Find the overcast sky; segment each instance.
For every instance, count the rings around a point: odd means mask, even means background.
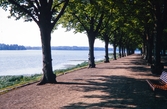
[[[41,42],[39,30],[38,26],[34,23],[36,22],[25,22],[21,19],[17,21],[13,18],[9,19],[7,17],[9,14],[9,12],[6,12],[0,8],[0,43],[9,44],[15,44],[27,46],[41,46]],[[51,45],[54,46],[88,46],[88,39],[86,35],[81,33],[74,34],[73,31],[67,32],[65,32],[65,29],[60,27],[52,33]],[[100,40],[96,39],[95,42],[95,47],[104,47],[104,42],[103,42]]]

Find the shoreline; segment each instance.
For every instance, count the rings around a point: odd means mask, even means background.
[[[12,75],[0,76],[0,95],[12,90],[16,89],[29,85],[39,82],[42,77],[42,74],[34,74],[30,75]],[[88,62],[84,61],[86,62],[83,62],[79,64],[72,66],[74,67],[70,67],[63,69],[58,69],[53,71],[54,75],[55,73],[57,77],[60,76],[64,75],[71,72],[83,69],[88,67]],[[5,84],[7,82],[8,84],[9,81],[13,83],[12,85],[7,85],[7,87],[3,87],[3,85],[2,81],[4,81]],[[103,60],[98,60],[100,61],[95,61],[96,64],[99,64],[103,62]],[[28,80],[22,80],[22,78],[25,78],[23,77],[30,79],[30,80],[27,81]],[[6,78],[7,81],[5,83],[5,81],[1,79]],[[36,78],[34,79],[31,80],[31,77],[32,78]],[[15,82],[16,80],[16,84]],[[17,83],[18,82],[20,83]]]
[[[0,53],[3,53],[0,55],[2,66],[1,64],[0,72],[0,76],[4,76],[11,75],[11,76],[16,75],[42,74],[42,54],[41,52],[37,50],[32,50],[34,51],[13,51],[7,52],[9,51],[1,52]],[[87,51],[62,51],[58,50],[60,51],[53,51],[52,54],[52,60],[53,58],[52,64],[53,70],[62,69],[68,68],[66,66],[66,64],[75,65],[79,64],[85,61],[82,60],[86,60],[87,62],[88,58]],[[97,60],[98,61],[99,59],[102,60],[104,59],[104,52],[102,51],[97,51],[95,56],[96,57],[95,61]],[[80,61],[81,60],[83,61]]]
[[[39,82],[42,77],[43,74],[41,73],[39,74],[34,74],[18,75],[12,75],[0,76],[0,95],[7,92],[12,90],[15,89],[25,86],[35,83]],[[66,67],[61,69],[57,69],[53,70],[53,73],[56,74],[57,77],[65,74],[79,70],[86,68],[88,68],[88,61],[85,61],[74,65],[70,65],[70,67]],[[20,79],[21,76],[21,78],[24,77],[29,79],[33,77],[33,79],[35,75],[35,78],[38,78],[34,80],[23,80],[19,82],[21,83],[14,83],[13,81],[13,84],[3,88],[1,88],[2,86],[1,78],[6,77],[12,78],[16,78]],[[99,60],[95,60],[95,64],[98,65],[96,64],[104,63],[104,59],[97,59]],[[112,58],[113,60],[113,56],[109,56],[109,60],[112,61],[113,61]],[[119,58],[117,53],[117,59]],[[69,66],[68,64],[67,66]]]

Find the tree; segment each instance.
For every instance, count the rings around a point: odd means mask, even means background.
[[[134,32],[139,28],[138,22],[137,24],[138,21],[135,16],[136,9],[134,8],[132,3],[130,3],[134,0],[130,1],[117,1],[113,2],[115,3],[114,9],[112,8],[115,12],[116,13],[112,14],[112,19],[109,24],[110,25],[110,31],[112,31],[112,33],[110,39],[110,43],[112,43],[114,48],[114,59],[116,59],[116,47],[119,47],[120,58],[122,56],[124,56],[125,52],[125,48],[126,48],[128,52],[127,53],[129,54],[134,53],[134,49],[137,49],[134,47],[138,47],[135,45],[138,45],[139,42],[136,41],[142,38],[138,38],[139,35],[135,35],[138,33]],[[131,46],[132,44],[133,46],[133,47]],[[122,54],[121,52],[122,49]],[[136,40],[133,40],[134,39]]]
[[[151,6],[152,6],[153,18],[155,22],[154,23],[154,59],[155,57],[154,64],[152,66],[152,73],[159,74],[163,73],[162,72],[163,67],[161,63],[161,58],[160,53],[162,48],[161,45],[163,32],[165,25],[167,21],[167,2],[164,0],[157,1],[155,0],[150,0]]]
[[[163,66],[161,63],[161,53],[160,55],[162,48],[161,44],[162,42],[162,38],[164,30],[165,25],[167,22],[167,2],[164,0],[150,0],[146,1],[136,0],[130,0],[129,3],[130,1],[133,7],[134,5],[134,9],[141,13],[139,17],[138,15],[139,22],[142,24],[143,22],[144,32],[143,30],[144,35],[143,40],[144,43],[143,44],[144,52],[143,52],[146,58],[148,57],[148,62],[150,62],[152,63],[151,67],[152,73],[159,74],[163,73],[162,72]],[[154,62],[150,61],[152,57],[152,52],[153,51],[154,51],[153,57],[153,61]],[[153,45],[153,49],[152,51],[152,44]]]
[[[17,21],[18,20],[21,18],[24,18],[26,22],[27,21],[35,21],[38,26],[40,30],[41,40],[42,45],[43,63],[43,77],[40,83],[38,84],[52,83],[56,83],[56,76],[53,72],[52,67],[51,48],[50,42],[51,40],[51,32],[55,25],[63,14],[68,4],[69,0],[3,0],[0,6],[2,6],[5,10],[9,9],[10,13],[10,17],[15,17]]]
[[[105,9],[105,16],[101,26],[98,38],[104,41],[105,43],[105,58],[104,62],[107,63],[109,62],[108,47],[108,46],[110,42],[111,37],[110,39],[110,37],[113,31],[112,30],[113,23],[115,18],[113,17],[117,12],[117,10],[115,8],[115,2],[111,1],[110,2],[106,2]]]
[[[94,58],[95,60],[94,53],[94,47],[95,37],[96,39],[99,33],[100,29],[100,28],[102,24],[104,16],[104,9],[105,5],[103,5],[103,1],[101,0],[74,0],[70,2],[67,9],[68,12],[63,15],[64,16],[61,22],[62,25],[63,23],[63,27],[66,27],[67,29],[68,30],[75,29],[75,32],[85,32],[87,35],[89,43],[89,67],[91,68],[95,68],[95,63]]]
[[[136,4],[141,5],[142,4],[143,9],[142,7],[139,11],[142,15],[146,15],[142,17],[139,17],[143,24],[144,28],[144,36],[143,38],[144,42],[143,46],[144,50],[144,54],[149,63],[152,64],[151,67],[152,73],[159,74],[163,73],[162,72],[163,66],[161,63],[161,55],[160,53],[162,49],[162,41],[163,31],[167,22],[167,2],[164,0],[158,0],[160,1],[155,0],[151,0],[140,2],[142,1],[136,0],[139,2]],[[154,57],[152,61],[152,50],[153,52],[153,57]]]

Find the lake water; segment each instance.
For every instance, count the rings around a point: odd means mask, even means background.
[[[11,51],[2,50],[1,52],[0,50],[0,64],[1,62],[0,69],[0,76],[9,75],[23,75],[38,74],[42,73],[42,51],[40,50],[25,50],[19,51],[15,50]],[[76,65],[88,60],[88,51],[84,51],[74,50],[75,51],[67,50],[52,50],[52,56],[53,62],[52,60],[53,70],[60,69],[61,69],[68,68],[66,67],[73,65],[71,66]],[[96,51],[94,52],[95,56],[95,61],[101,60],[105,58],[104,57],[105,52],[103,51]]]

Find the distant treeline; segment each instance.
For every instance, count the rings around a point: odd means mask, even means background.
[[[43,49],[40,47],[36,47],[26,46],[26,47],[21,45],[13,44],[8,45],[10,44],[0,44],[0,50],[39,50]],[[75,46],[52,46],[51,49],[54,50],[89,50],[89,47],[85,47]],[[99,51],[97,50],[101,51],[99,50],[105,50],[105,48],[101,47],[94,47],[94,50]],[[112,48],[109,48],[109,50],[112,50]]]
[[[0,50],[26,50],[26,47],[25,47],[21,45],[13,44],[8,45],[10,44],[0,44]]]
[[[89,47],[85,47],[73,46],[52,46],[51,49],[54,50],[89,50]],[[27,50],[40,50],[43,48],[39,47],[26,47]],[[105,50],[105,48],[101,47],[94,47],[94,51],[95,49],[96,51],[99,50]],[[112,50],[112,48],[108,49],[111,50]]]

